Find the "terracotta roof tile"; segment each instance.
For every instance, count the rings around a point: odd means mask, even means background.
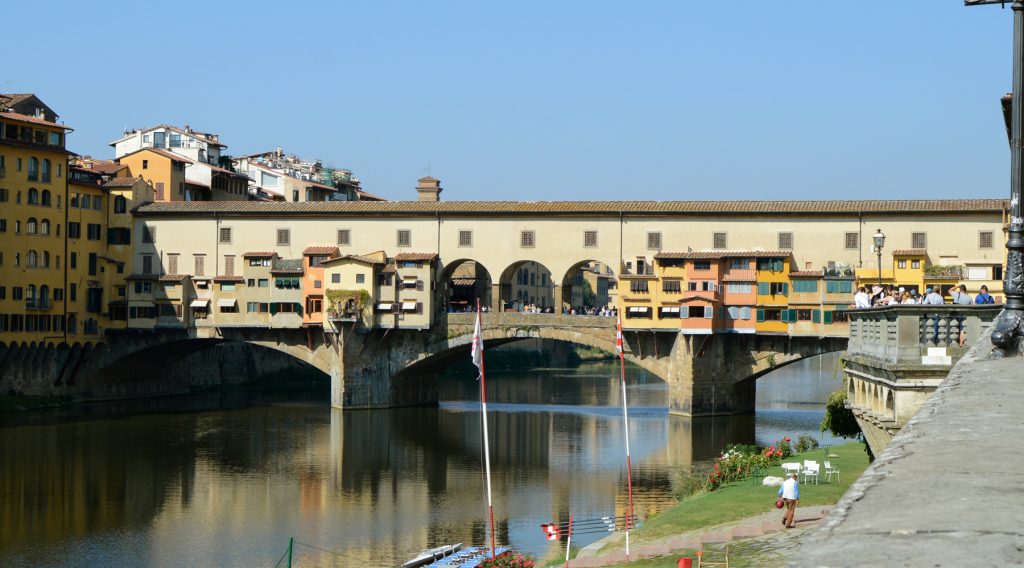
[[[752,258],[775,257],[790,257],[793,251],[783,250],[745,250],[741,251],[729,250],[719,250],[717,251],[668,252],[659,252],[653,257],[656,259],[710,259],[733,258]]]
[[[331,258],[324,262],[335,262],[341,260],[353,260],[373,265],[374,264],[384,264],[384,262],[375,258],[368,256],[351,254]]]
[[[387,264],[381,271],[381,273],[397,273],[397,267],[393,264]],[[458,285],[457,283],[454,285]]]
[[[451,281],[454,286],[473,286],[477,283],[475,278],[453,278]]]
[[[160,276],[159,281],[164,282],[180,282],[189,278],[190,278],[190,275],[184,274],[174,274],[170,275],[167,274]]]
[[[110,160],[81,159],[76,166],[86,171],[90,171],[109,175],[116,174],[127,166],[119,164],[116,161]]]
[[[790,274],[791,277],[814,277],[819,278],[823,276],[823,272],[820,270],[804,270],[802,271],[791,271]]]
[[[397,254],[394,258],[396,261],[400,262],[405,261],[431,261],[437,258],[437,253],[425,253],[405,252]]]
[[[925,256],[927,253],[926,249],[896,249],[891,253],[895,256]]]
[[[575,201],[549,202],[475,201],[343,201],[321,202],[161,202],[144,205],[136,211],[141,215],[208,214],[271,215],[355,215],[410,214],[433,215],[442,213],[491,215],[514,214],[599,215],[621,214],[646,215],[747,214],[833,214],[883,213],[921,214],[937,212],[1002,212],[1010,206],[1007,199],[959,199],[954,200],[875,200],[853,201]]]
[[[332,256],[337,255],[339,249],[335,246],[311,246],[304,249],[302,253],[304,256],[313,255],[325,255]]]
[[[132,187],[138,181],[144,179],[140,176],[138,177],[120,177],[114,178],[103,184],[103,187]]]
[[[276,256],[277,252],[265,251],[251,251],[243,254],[243,258],[263,258],[272,257]]]
[[[72,130],[72,128],[66,125],[52,122],[39,118],[14,112],[8,112],[0,112],[0,118],[2,118],[34,124],[61,128],[65,130]]]
[[[219,275],[212,279],[216,282],[240,282],[245,281],[243,277],[239,275]]]

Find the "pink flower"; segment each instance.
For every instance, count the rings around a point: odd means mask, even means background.
[[[789,442],[791,441],[791,438],[787,436],[788,437],[784,437],[784,441]]]

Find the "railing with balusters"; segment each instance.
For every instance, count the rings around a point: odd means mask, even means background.
[[[846,310],[850,323],[850,335],[848,351],[851,355],[863,355],[894,363],[905,362],[920,362],[920,357],[928,353],[928,348],[940,347],[949,350],[951,355],[958,356],[967,350],[985,332],[1002,309],[1002,305],[897,305],[882,307]]]

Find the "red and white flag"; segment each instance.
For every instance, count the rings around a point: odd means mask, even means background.
[[[621,316],[617,316],[617,327],[616,344],[616,348],[620,358],[624,358],[624,352],[622,330]]]
[[[481,326],[481,317],[479,309],[476,314],[474,332],[472,340],[471,353],[472,361],[482,375],[483,370],[483,348],[484,350]],[[479,381],[480,376],[478,376]]]

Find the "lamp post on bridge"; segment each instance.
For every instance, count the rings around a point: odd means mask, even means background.
[[[1021,197],[1024,180],[1024,109],[1022,105],[1024,94],[1024,0],[963,0],[966,6],[1010,3],[1014,18],[1013,37],[1012,92],[1010,137],[1011,163],[1010,213],[1007,247],[1007,264],[1005,272],[1004,291],[1006,298],[1005,308],[993,327],[991,338],[996,348],[993,352],[993,357],[1002,357],[1008,353],[1024,351],[1024,214],[1022,210]]]
[[[882,280],[882,249],[883,249],[886,237],[880,228],[879,228],[873,236],[875,250],[877,254],[878,270],[878,284],[881,289],[883,287]]]

